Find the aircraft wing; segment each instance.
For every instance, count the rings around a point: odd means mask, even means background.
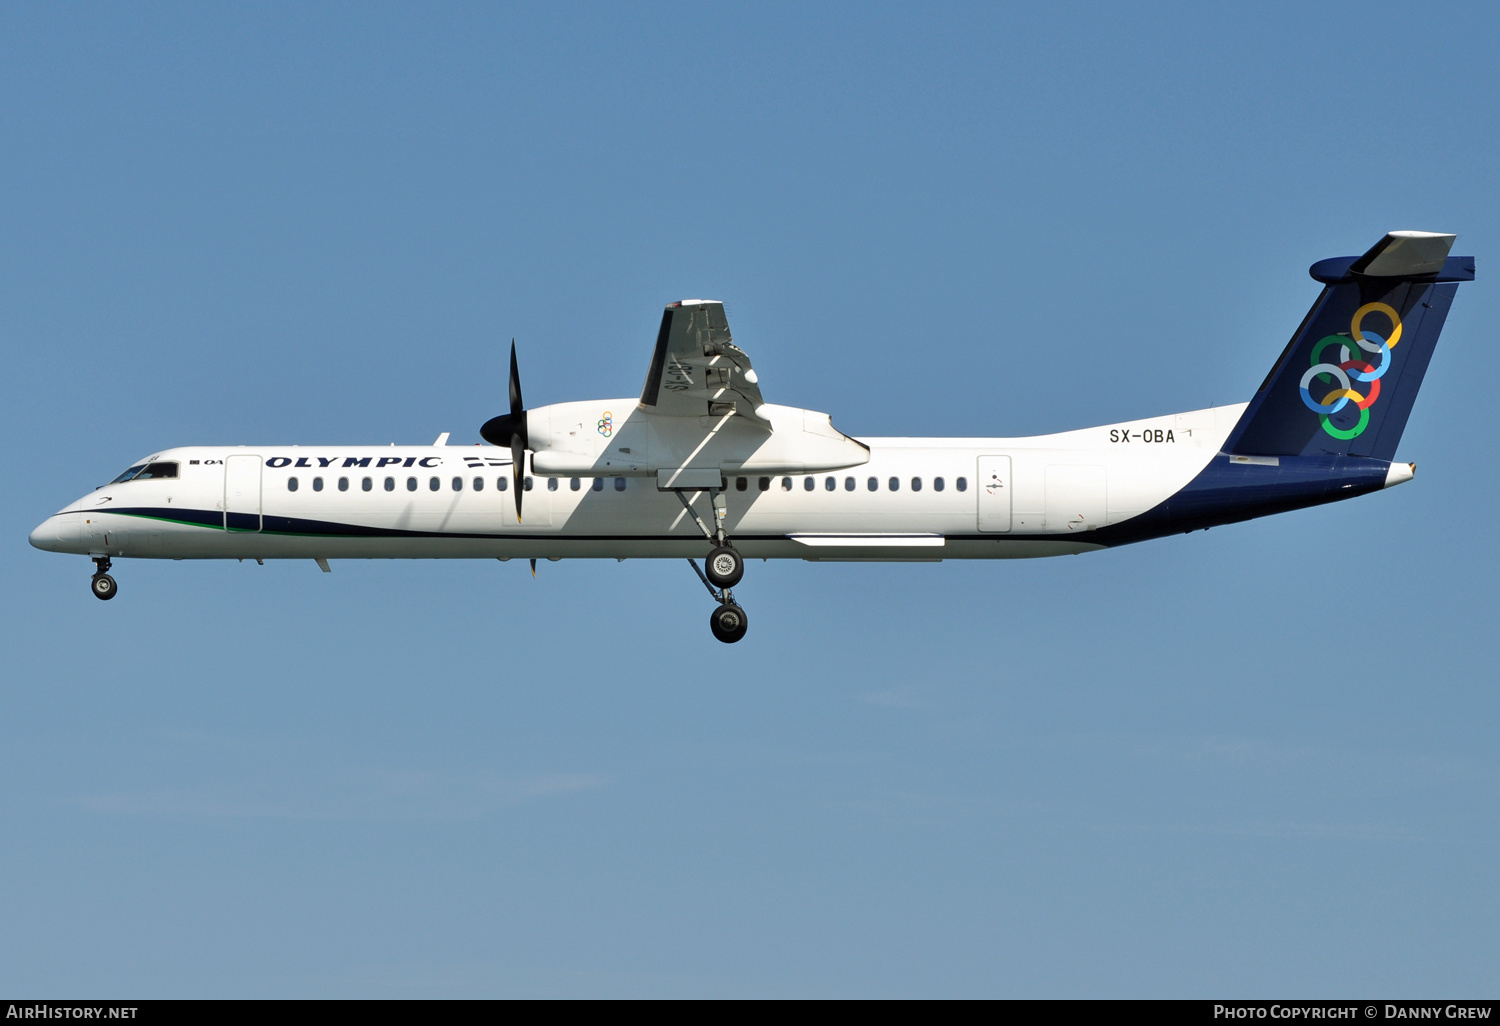
[[[757,412],[763,403],[754,369],[747,355],[733,343],[722,302],[700,300],[684,300],[666,306],[640,403],[644,411],[666,416],[723,418],[735,415],[769,431],[770,421]]]

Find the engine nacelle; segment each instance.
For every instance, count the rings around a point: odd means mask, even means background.
[[[711,471],[722,474],[771,475],[834,471],[860,465],[869,460],[869,448],[835,429],[826,413],[768,404],[759,407],[757,420],[737,415],[690,417],[664,416],[641,409],[634,398],[611,401],[572,402],[537,408],[527,411],[528,437],[535,473],[550,476],[655,476],[660,471]]]

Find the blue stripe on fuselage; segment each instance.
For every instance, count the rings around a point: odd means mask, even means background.
[[[1088,533],[1082,537],[1106,545],[1120,545],[1237,522],[1349,498],[1384,488],[1390,463],[1382,460],[1344,456],[1279,456],[1276,464],[1233,462],[1229,455],[1218,453],[1198,476],[1161,504],[1132,519]]]

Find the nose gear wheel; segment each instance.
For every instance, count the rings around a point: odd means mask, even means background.
[[[95,597],[101,600],[111,600],[117,593],[118,587],[115,581],[107,572],[111,566],[111,560],[107,557],[95,557],[96,571],[91,580],[91,590]]]

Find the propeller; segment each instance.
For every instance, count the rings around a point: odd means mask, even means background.
[[[492,444],[510,448],[513,464],[513,487],[518,524],[521,520],[523,483],[525,467],[525,455],[528,446],[527,417],[522,398],[515,343],[513,338],[510,356],[509,394],[510,412],[493,418],[485,423],[480,430],[481,437]]]

